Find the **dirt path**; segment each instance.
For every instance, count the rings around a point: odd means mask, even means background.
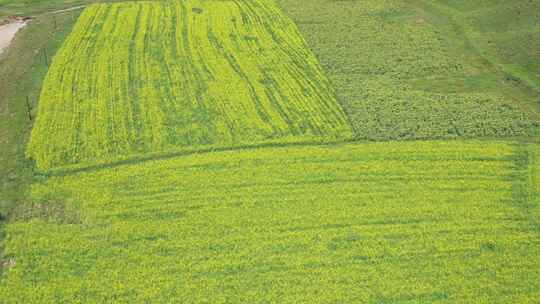
[[[22,20],[15,20],[4,25],[0,25],[0,53],[1,55],[4,51],[9,45],[17,32],[22,28],[28,23],[28,21]]]

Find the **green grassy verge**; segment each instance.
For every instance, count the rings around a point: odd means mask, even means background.
[[[0,18],[13,15],[20,16],[26,16],[41,15],[41,14],[60,10],[72,8],[77,6],[86,5],[98,2],[113,2],[124,1],[122,0],[0,0]],[[130,0],[133,1],[160,1],[158,0]]]
[[[61,10],[71,9],[76,7],[89,5],[95,3],[127,2],[125,0],[0,0],[0,22],[10,16],[41,16]],[[147,2],[153,1],[158,2],[164,0],[128,0],[134,3],[134,1]]]
[[[523,84],[518,83],[498,66],[490,63],[480,52],[492,52],[468,41],[477,38],[467,36],[457,28],[452,16],[442,15],[423,2],[417,1],[333,1],[317,0],[306,2],[291,0],[278,0],[282,7],[296,22],[336,88],[337,94],[352,122],[356,138],[382,140],[425,138],[501,137],[532,134],[539,120],[538,94]],[[511,45],[505,45],[509,52],[515,51]],[[530,15],[527,20],[531,25],[535,21]],[[530,62],[534,61],[537,56],[532,56]]]
[[[522,209],[523,187],[515,184],[522,169],[521,150],[513,143],[482,141],[438,141],[281,148],[208,153],[53,178],[33,185],[30,200],[21,212],[14,212],[13,222],[7,227],[6,252],[11,262],[0,289],[0,296],[10,302],[158,302],[173,299],[183,302],[242,303],[280,302],[287,303],[309,302],[388,303],[411,301],[446,303],[523,303],[538,298],[540,254],[535,223]]]
[[[25,158],[26,145],[32,124],[29,115],[35,120],[35,108],[43,80],[47,71],[43,49],[47,52],[48,56],[52,56],[60,46],[76,19],[78,13],[74,13],[59,15],[55,19],[41,18],[34,20],[18,34],[13,43],[8,50],[0,59],[0,229],[2,229],[9,212],[13,206],[25,201],[28,186],[34,178],[34,164]],[[2,244],[2,235],[0,231],[0,253]],[[27,110],[30,105],[30,114]]]
[[[80,5],[83,5],[90,2],[95,2],[91,0],[0,0],[0,21],[2,17],[14,15],[21,16],[25,16],[38,15],[47,12],[64,9]]]

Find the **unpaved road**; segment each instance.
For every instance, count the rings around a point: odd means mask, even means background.
[[[0,25],[0,54],[4,53],[3,52],[9,45],[17,32],[27,24],[27,21],[18,20],[6,24],[4,25]]]

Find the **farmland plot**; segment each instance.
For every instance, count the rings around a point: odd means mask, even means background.
[[[533,134],[539,119],[534,113],[539,113],[537,96],[522,93],[516,83],[508,80],[509,76],[496,70],[482,57],[486,50],[478,52],[461,32],[456,34],[454,25],[445,23],[438,15],[432,16],[422,9],[421,1],[379,0],[361,0],[339,1],[315,0],[306,1],[288,0],[276,0],[295,21],[335,87],[338,99],[347,113],[353,127],[355,139],[394,140],[517,136]],[[524,66],[527,58],[530,71],[540,60],[535,60],[535,51],[526,52],[517,46],[534,45],[535,36],[524,36],[511,31],[511,36],[530,40],[530,42],[514,42],[515,48],[508,48],[508,52],[514,53]],[[431,3],[444,2],[449,5],[460,2],[485,7],[493,6],[496,1],[459,1],[429,1],[422,2]],[[525,14],[495,19],[489,13],[485,19],[497,24],[523,18]],[[531,17],[538,4],[519,4]],[[528,25],[521,24],[522,29],[534,29],[533,22],[540,19],[527,17]],[[519,6],[513,2],[505,2],[507,6]],[[481,39],[493,40],[490,35]],[[509,12],[507,8],[502,8],[501,12]]]
[[[540,253],[538,217],[532,216],[528,201],[528,180],[538,182],[537,145],[524,146],[514,143],[479,141],[409,142],[256,149],[200,154],[51,178],[32,187],[31,198],[36,204],[32,212],[17,214],[7,229],[6,254],[12,262],[0,285],[0,297],[10,303],[95,302],[166,302],[172,300],[189,303],[531,303],[539,297]]]
[[[28,155],[34,159],[40,169],[80,163],[104,162],[137,154],[203,147],[223,147],[270,143],[330,140],[351,137],[351,128],[342,110],[334,98],[334,94],[316,59],[308,49],[293,23],[270,1],[193,1],[119,3],[92,5],[84,11],[70,36],[55,57],[43,85],[38,115],[28,148]]]

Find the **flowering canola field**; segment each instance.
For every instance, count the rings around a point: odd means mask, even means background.
[[[10,262],[0,285],[0,298],[9,303],[155,303],[172,301],[187,303],[391,303],[413,302],[432,303],[532,303],[539,297],[540,283],[539,206],[537,199],[540,163],[537,145],[527,146],[511,142],[475,141],[404,142],[268,148],[205,153],[50,178],[33,186],[30,196],[35,205],[16,217],[6,228],[5,253]]]
[[[536,138],[521,138],[353,143],[343,139],[409,139],[526,134],[533,122],[489,93],[444,95],[415,89],[409,78],[430,78],[436,74],[461,74],[465,65],[456,64],[432,28],[398,0],[375,1],[277,0],[298,8],[286,11],[299,21],[340,93],[341,107],[330,84],[293,22],[270,0],[189,0],[181,1],[146,1],[88,5],[53,61],[43,85],[37,117],[26,152],[40,170],[34,174],[0,228],[0,303],[323,303],[536,303],[540,297],[540,147]]]
[[[141,154],[205,147],[226,147],[270,143],[334,140],[351,137],[351,127],[316,59],[306,45],[293,22],[281,12],[273,2],[268,0],[244,1],[191,1],[133,2],[92,5],[85,9],[69,37],[56,55],[44,82],[39,104],[39,111],[26,154],[36,161],[38,168],[45,170],[72,164],[104,162]]]

